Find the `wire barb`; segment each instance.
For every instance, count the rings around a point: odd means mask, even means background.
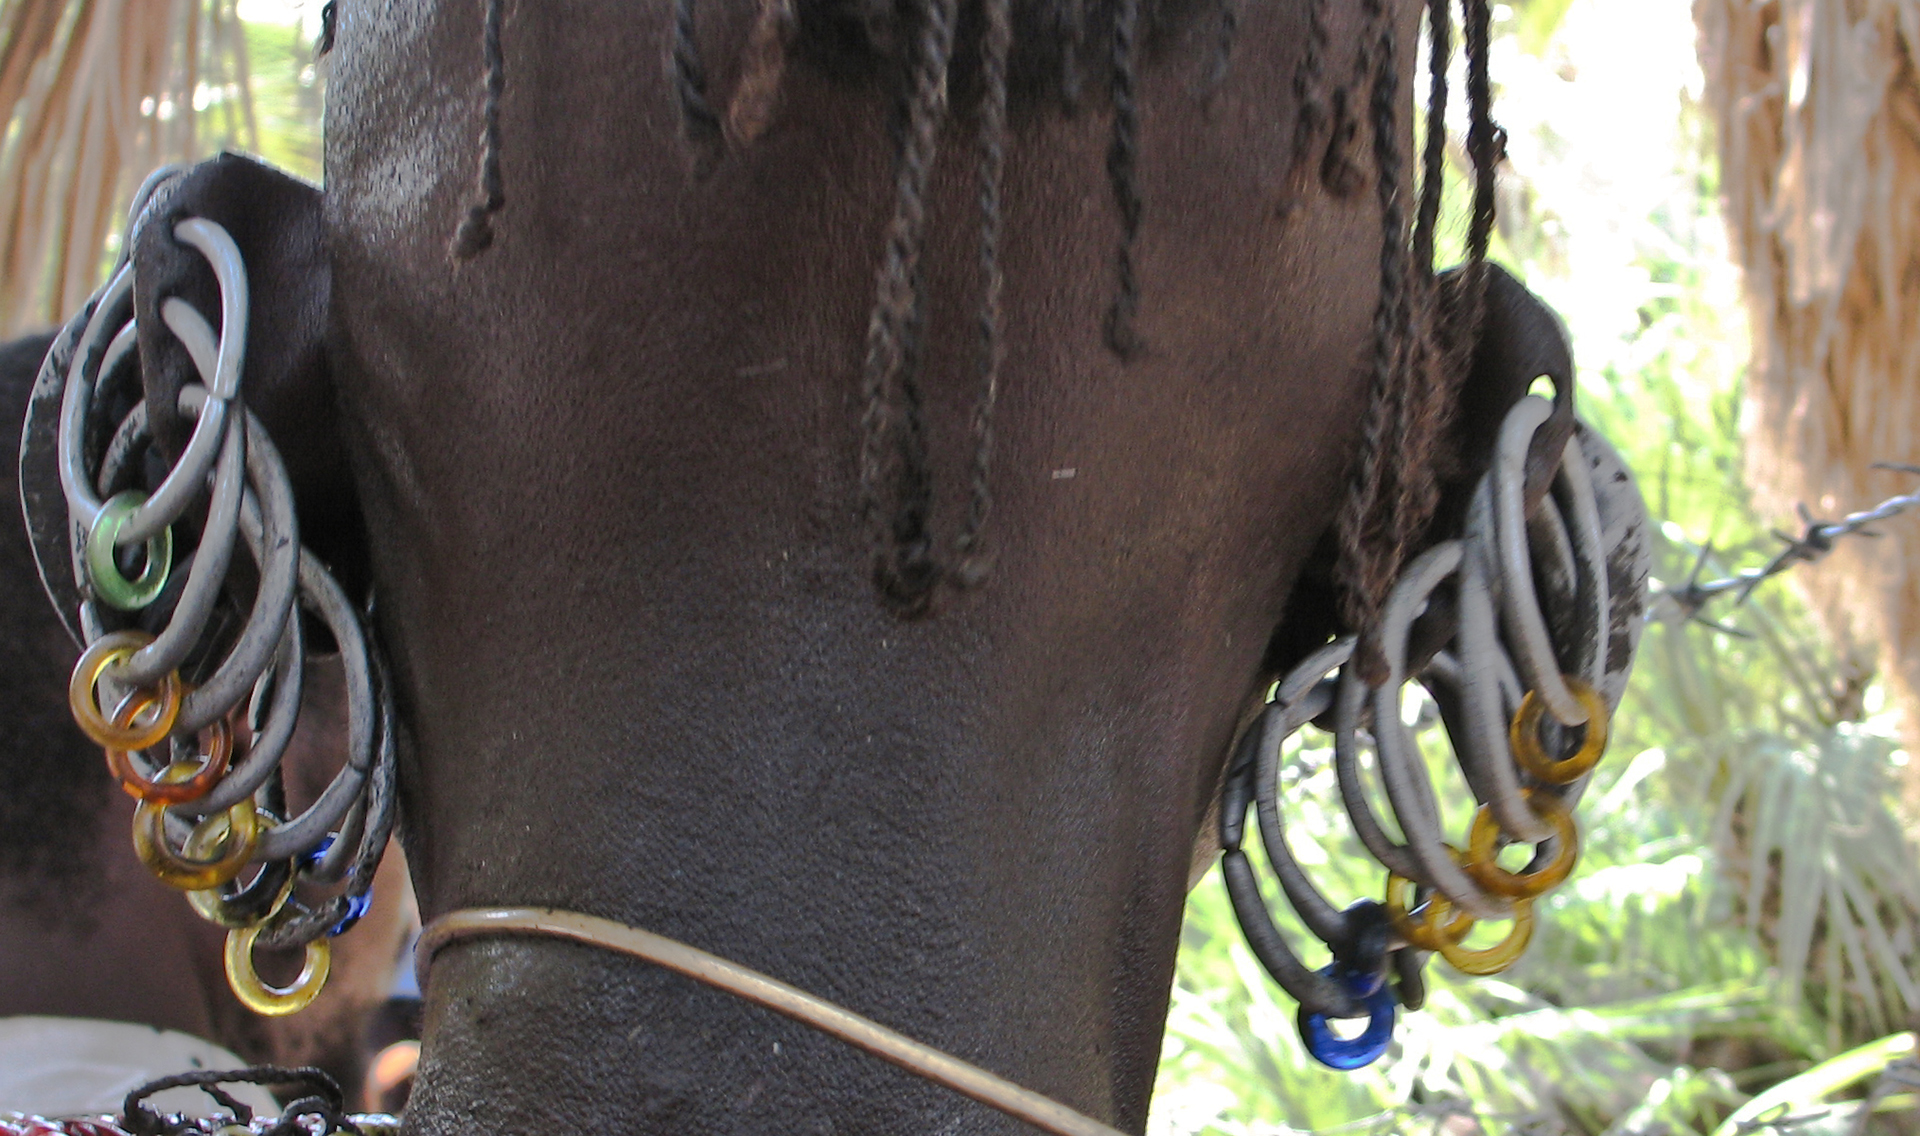
[[[1871,509],[1846,515],[1838,521],[1817,520],[1803,503],[1795,507],[1804,528],[1798,537],[1775,529],[1772,535],[1784,546],[1759,568],[1745,569],[1728,576],[1703,582],[1699,579],[1713,550],[1711,541],[1702,545],[1684,584],[1665,588],[1657,595],[1666,599],[1675,613],[1664,619],[1684,623],[1697,623],[1727,634],[1745,638],[1745,633],[1703,617],[1704,607],[1721,595],[1736,593],[1735,606],[1743,605],[1762,582],[1782,574],[1797,565],[1815,563],[1829,555],[1841,538],[1856,535],[1875,537],[1882,535],[1870,527],[1920,505],[1920,491],[1891,497]],[[1872,468],[1920,475],[1920,466],[1876,462]]]

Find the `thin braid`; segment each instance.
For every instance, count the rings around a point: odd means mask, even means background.
[[[1496,217],[1496,172],[1504,150],[1504,134],[1492,120],[1489,66],[1491,16],[1488,0],[1464,0],[1468,98],[1470,118],[1467,143],[1474,179],[1473,202],[1467,242],[1467,262],[1463,283],[1464,291],[1449,329],[1455,352],[1469,358],[1478,338],[1484,310],[1486,279],[1484,263]]]
[[[1437,224],[1443,193],[1448,94],[1447,69],[1451,55],[1451,0],[1428,0],[1430,85],[1420,198],[1413,241],[1413,261],[1416,274],[1424,280],[1432,275]]]
[[[1465,0],[1467,79],[1470,120],[1467,146],[1474,173],[1474,198],[1467,245],[1468,263],[1476,266],[1484,261],[1495,217],[1495,172],[1503,147],[1500,132],[1491,119],[1491,93],[1489,69],[1490,9],[1487,0]]]
[[[876,540],[876,581],[885,597],[908,613],[923,612],[938,574],[925,541],[925,490],[914,488],[926,481],[924,431],[917,412],[917,384],[909,366],[919,308],[919,266],[925,228],[925,191],[937,149],[937,138],[944,111],[956,0],[917,0],[918,26],[907,81],[906,112],[896,160],[895,212],[890,222],[869,328],[863,390],[866,401],[860,469],[861,514]],[[902,461],[893,523],[881,525],[881,487],[887,440],[893,435]]]
[[[1446,68],[1451,55],[1451,0],[1428,0],[1430,88],[1420,196],[1414,230],[1412,255],[1404,272],[1409,316],[1404,330],[1405,376],[1401,382],[1406,391],[1395,497],[1392,510],[1391,544],[1403,554],[1417,547],[1440,498],[1435,468],[1440,440],[1450,419],[1458,381],[1464,377],[1464,368],[1445,346],[1452,341],[1441,319],[1433,267],[1435,235],[1444,182],[1444,154],[1447,95]]]
[[[1081,57],[1086,38],[1084,0],[1060,0],[1056,21],[1064,40],[1061,50],[1060,71],[1059,79],[1062,99],[1070,111],[1078,106],[1082,94]]]
[[[1434,365],[1430,262],[1423,270],[1409,258],[1405,241],[1406,221],[1401,188],[1403,160],[1399,124],[1397,36],[1390,18],[1382,22],[1370,108],[1383,230],[1390,235],[1382,244],[1382,298],[1391,293],[1393,301],[1393,353],[1397,364],[1391,450],[1395,459],[1385,484],[1392,489],[1384,501],[1384,545],[1379,551],[1383,579],[1395,579],[1406,556],[1414,550],[1438,501],[1439,489],[1432,469],[1439,433],[1448,409],[1449,385]],[[1372,597],[1375,604],[1384,598],[1384,588]]]
[[[1141,346],[1134,325],[1139,305],[1139,291],[1135,255],[1143,208],[1137,175],[1139,116],[1137,102],[1138,35],[1141,0],[1116,0],[1113,18],[1111,95],[1113,107],[1113,130],[1107,160],[1110,185],[1119,210],[1122,231],[1116,258],[1118,293],[1108,313],[1105,328],[1108,347],[1123,358],[1136,354]]]
[[[1496,169],[1504,148],[1503,136],[1491,118],[1491,94],[1488,60],[1490,13],[1486,0],[1463,0],[1469,117],[1467,148],[1472,167],[1473,193],[1464,267],[1448,285],[1440,334],[1449,375],[1462,376],[1469,369],[1483,321],[1486,285],[1485,258],[1495,219]]]
[[[696,173],[705,175],[717,160],[722,140],[722,126],[707,97],[708,80],[698,43],[696,17],[696,0],[675,0],[673,19],[673,36],[669,59],[672,79],[680,111],[683,134],[694,158]]]
[[[1216,0],[1218,19],[1218,36],[1216,41],[1215,54],[1208,78],[1207,89],[1209,97],[1223,85],[1231,66],[1233,52],[1237,41],[1240,16],[1240,0]]]
[[[504,207],[505,199],[501,163],[501,137],[500,120],[505,81],[501,38],[505,0],[486,0],[483,39],[486,72],[482,148],[478,180],[478,195],[459,227],[450,249],[451,256],[457,261],[470,261],[493,244],[494,235],[493,217]]]
[[[1310,0],[1308,7],[1308,32],[1305,46],[1291,81],[1291,91],[1297,108],[1290,161],[1287,198],[1282,205],[1283,211],[1289,210],[1300,201],[1314,164],[1313,157],[1329,124],[1330,114],[1325,79],[1325,61],[1330,45],[1327,23],[1327,0]]]
[[[999,260],[999,244],[1002,221],[1001,195],[1007,128],[1008,60],[1012,39],[1011,0],[984,0],[981,57],[982,89],[978,121],[981,297],[977,320],[980,339],[980,389],[972,420],[974,451],[970,470],[969,505],[964,527],[955,544],[962,559],[955,579],[964,587],[978,586],[987,574],[987,562],[981,539],[993,503],[989,475],[994,442],[993,425],[1003,348],[1001,340],[1003,273]]]
[[[1402,550],[1394,546],[1393,522],[1388,514],[1394,495],[1389,489],[1396,473],[1390,460],[1405,424],[1405,392],[1401,364],[1405,357],[1404,212],[1400,203],[1400,160],[1396,127],[1397,67],[1394,30],[1381,0],[1367,0],[1368,32],[1361,54],[1372,81],[1371,104],[1377,193],[1381,218],[1380,284],[1374,319],[1374,361],[1359,458],[1340,517],[1338,536],[1344,581],[1341,598],[1342,616],[1348,626],[1370,636],[1380,604],[1396,570]],[[1385,663],[1372,643],[1361,659],[1363,676],[1373,680]]]

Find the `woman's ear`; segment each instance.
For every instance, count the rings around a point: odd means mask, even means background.
[[[338,425],[339,419],[326,346],[330,319],[331,280],[321,189],[245,156],[226,153],[182,172],[157,189],[135,225],[132,241],[141,369],[155,440],[169,461],[177,457],[194,424],[178,412],[180,387],[201,380],[190,358],[163,318],[163,306],[174,297],[188,302],[216,331],[221,325],[220,288],[206,257],[175,234],[179,222],[197,217],[222,225],[241,251],[248,283],[246,351],[239,398],[259,419],[283,457],[294,488],[303,542],[327,562],[351,593],[361,595],[366,578],[364,534]]]

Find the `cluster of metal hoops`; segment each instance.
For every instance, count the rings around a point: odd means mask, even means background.
[[[322,562],[300,544],[291,483],[276,449],[240,396],[249,308],[247,273],[238,247],[221,225],[188,218],[173,227],[174,238],[204,256],[218,281],[221,304],[219,333],[195,307],[176,296],[160,304],[161,319],[188,353],[201,381],[180,390],[179,411],[196,421],[189,442],[151,494],[137,487],[153,441],[137,368],[133,267],[125,255],[107,284],[56,340],[38,382],[59,387],[58,465],[70,521],[72,568],[83,600],[78,622],[87,645],[69,683],[70,710],[82,730],[105,749],[109,771],[138,803],[132,833],[134,851],[158,879],[185,892],[196,913],[228,930],[224,966],[234,993],[254,1012],[291,1014],[311,1002],[327,980],[331,940],[367,911],[373,876],[393,828],[395,763],[391,695],[358,610]],[[328,787],[298,815],[289,815],[280,767],[300,714],[306,652],[300,608],[324,625],[340,654],[347,694],[346,759]],[[303,970],[289,987],[263,982],[252,959],[255,946],[305,949]],[[197,542],[188,556],[176,556],[175,529],[204,515]],[[230,572],[235,544],[243,542],[256,570],[242,577]],[[231,602],[240,580],[251,580],[252,601],[242,617]],[[135,203],[133,226],[162,175],[154,176]]]
[[[1389,674],[1377,687],[1361,677],[1352,636],[1322,647],[1280,682],[1260,719],[1247,730],[1228,772],[1220,819],[1224,880],[1249,945],[1269,973],[1299,1002],[1301,1037],[1314,1058],[1337,1069],[1362,1068],[1386,1052],[1399,1003],[1416,1010],[1424,1000],[1423,965],[1432,952],[1471,976],[1499,974],[1522,956],[1532,935],[1534,903],[1569,877],[1579,856],[1580,836],[1572,811],[1605,747],[1610,714],[1622,695],[1642,622],[1648,567],[1645,506],[1622,461],[1598,434],[1580,423],[1568,435],[1549,491],[1528,492],[1529,450],[1556,413],[1549,401],[1530,395],[1514,405],[1502,424],[1492,467],[1476,487],[1462,535],[1428,549],[1405,568],[1384,608],[1378,640]],[[1383,897],[1339,909],[1316,887],[1288,848],[1280,803],[1283,744],[1311,721],[1331,732],[1341,801],[1363,846],[1387,870]],[[1422,685],[1438,706],[1445,733],[1478,806],[1462,844],[1447,843],[1427,762],[1402,710],[1406,684]],[[1243,844],[1249,807],[1257,809],[1260,838],[1280,890],[1307,929],[1330,948],[1334,962],[1316,971],[1302,962],[1274,922]],[[1378,777],[1406,843],[1396,843],[1372,808],[1361,757],[1363,739],[1370,740]],[[1466,937],[1482,921],[1510,926],[1492,946],[1468,948]],[[1516,872],[1497,862],[1503,848],[1516,844],[1535,848],[1531,861]],[[1343,1039],[1327,1025],[1330,1018],[1369,1019],[1359,1036]]]

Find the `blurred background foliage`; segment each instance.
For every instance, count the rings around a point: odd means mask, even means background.
[[[1332,1073],[1305,1057],[1291,1001],[1268,981],[1242,941],[1216,874],[1191,894],[1150,1133],[1264,1136],[1306,1132],[1648,1136],[1917,1133],[1912,1029],[1919,1006],[1920,872],[1899,792],[1907,757],[1867,647],[1826,642],[1791,587],[1775,583],[1708,613],[1720,626],[1684,623],[1658,604],[1607,758],[1581,808],[1585,840],[1579,873],[1547,903],[1528,957],[1499,979],[1463,979],[1435,960],[1427,1009],[1403,1015],[1389,1056],[1361,1073]],[[1510,133],[1495,254],[1564,314],[1582,366],[1581,407],[1629,459],[1658,521],[1655,578],[1667,584],[1756,564],[1772,552],[1772,518],[1754,515],[1741,447],[1747,329],[1718,203],[1718,173],[1685,0],[1512,0],[1496,7],[1496,115]],[[240,147],[318,181],[324,67],[312,57],[320,0],[167,0],[207,26],[191,76],[191,128],[170,142],[184,159]],[[1335,898],[1379,897],[1384,874],[1361,850],[1338,804],[1329,739],[1309,730],[1289,745],[1284,800],[1295,854]],[[1438,736],[1423,737],[1454,831],[1464,831],[1469,797]],[[20,24],[37,0],[0,0],[0,23]],[[1447,224],[1455,249],[1465,220],[1455,191]],[[42,302],[12,297],[14,323]],[[1310,961],[1303,929],[1285,925]],[[1465,166],[1456,137],[1452,178]],[[167,103],[142,109],[157,124]]]
[[[1575,879],[1546,903],[1530,952],[1499,979],[1467,979],[1433,959],[1428,1008],[1402,1015],[1393,1050],[1372,1068],[1351,1075],[1320,1068],[1300,1047],[1292,1001],[1275,989],[1242,942],[1217,873],[1191,895],[1150,1132],[1246,1135],[1308,1132],[1653,1135],[1920,1133],[1912,1087],[1920,869],[1900,794],[1906,755],[1868,648],[1828,643],[1791,586],[1777,582],[1706,612],[1720,627],[1683,622],[1672,603],[1657,604],[1605,763],[1580,808],[1584,849]],[[1718,170],[1688,7],[1681,0],[1518,0],[1496,7],[1496,116],[1510,133],[1497,256],[1565,316],[1581,363],[1581,412],[1615,442],[1636,472],[1659,527],[1654,577],[1678,585],[1700,564],[1709,578],[1763,562],[1777,547],[1771,527],[1799,528],[1794,519],[1756,516],[1741,471],[1747,326],[1718,200]],[[1289,745],[1282,797],[1292,849],[1336,902],[1381,895],[1384,875],[1359,846],[1338,803],[1329,739],[1310,729]],[[1465,831],[1471,798],[1439,735],[1424,739],[1450,831]],[[1319,959],[1304,928],[1281,921],[1305,959]]]

